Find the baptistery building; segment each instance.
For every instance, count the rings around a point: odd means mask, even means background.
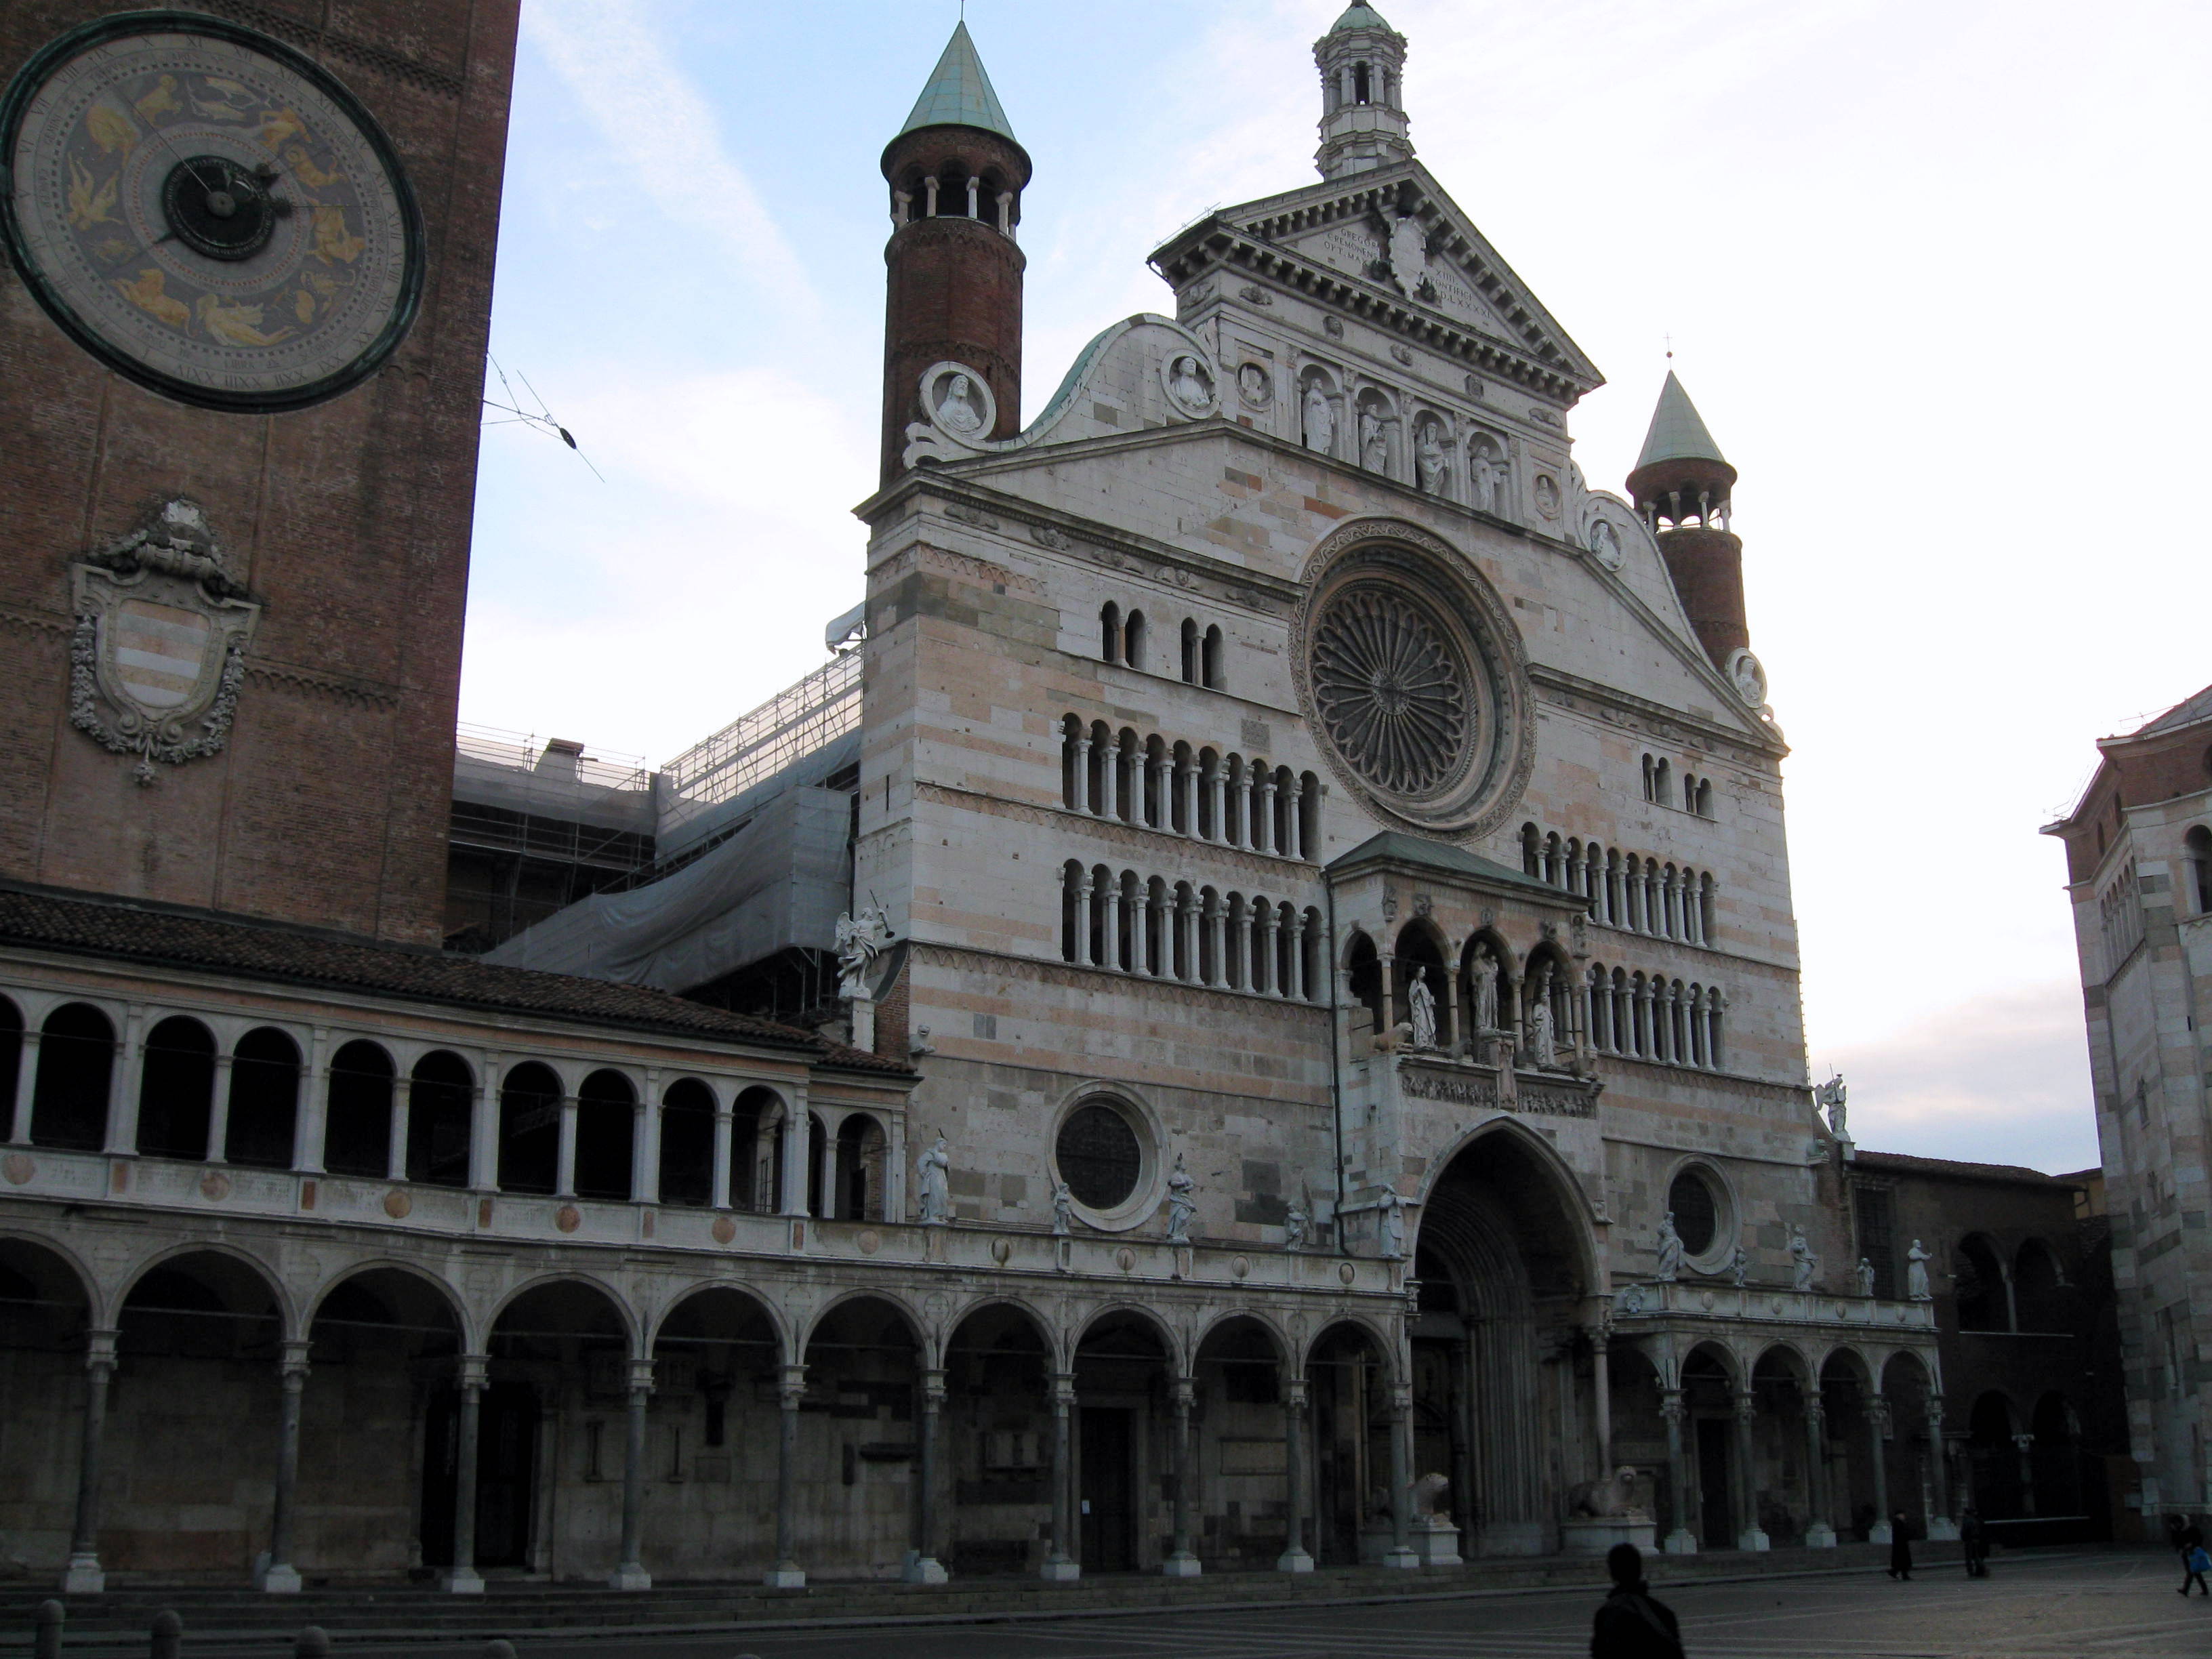
[[[1106,326],[1023,426],[1022,206],[1037,176],[963,25],[883,154],[887,284],[880,488],[866,502],[866,593],[819,673],[663,768],[627,775],[561,743],[507,753],[453,736],[475,426],[515,17],[512,0],[404,6],[414,25],[370,42],[289,1],[156,14],[56,3],[0,21],[10,272],[0,319],[9,507],[3,709],[17,742],[0,801],[0,1018],[12,1091],[0,1171],[0,1529],[33,1570],[89,1592],[118,1574],[251,1578],[270,1590],[368,1577],[744,1580],[1427,1568],[1639,1540],[1679,1552],[1811,1546],[1951,1525],[1932,1305],[1855,1226],[1840,1091],[1823,1120],[1806,1068],[1776,718],[1745,609],[1730,464],[1671,374],[1624,490],[1594,489],[1571,458],[1571,418],[1601,374],[1414,154],[1402,35],[1356,3],[1317,42],[1318,177],[1186,226],[1153,252],[1163,308]]]

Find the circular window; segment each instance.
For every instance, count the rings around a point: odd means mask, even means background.
[[[1370,521],[1339,530],[1317,549],[1300,622],[1299,688],[1310,722],[1339,772],[1379,809],[1419,831],[1465,832],[1491,829],[1517,797],[1534,763],[1534,730],[1522,668],[1526,657],[1509,613],[1464,556],[1425,532],[1391,521]]]
[[[1123,1113],[1106,1103],[1092,1102],[1078,1107],[1064,1121],[1056,1141],[1055,1157],[1060,1176],[1076,1201],[1093,1210],[1112,1210],[1127,1202],[1134,1193],[1143,1171],[1143,1151],[1135,1130]]]
[[[1712,1187],[1700,1173],[1688,1169],[1677,1175],[1668,1189],[1668,1202],[1686,1255],[1704,1255],[1712,1248],[1718,1228],[1718,1206]]]

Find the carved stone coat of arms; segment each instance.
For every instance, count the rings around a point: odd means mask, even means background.
[[[138,529],[71,565],[73,608],[77,620],[71,647],[70,716],[73,724],[112,752],[138,757],[135,775],[143,785],[155,781],[157,763],[174,765],[220,751],[227,741],[245,668],[245,654],[261,608],[226,570],[222,551],[198,504],[179,498],[165,503]]]

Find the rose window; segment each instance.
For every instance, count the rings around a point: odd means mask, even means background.
[[[1426,606],[1395,584],[1368,581],[1350,584],[1329,598],[1314,624],[1310,659],[1312,694],[1322,723],[1340,754],[1371,785],[1391,794],[1418,799],[1449,783],[1462,767],[1474,721],[1467,669],[1453,635]]]

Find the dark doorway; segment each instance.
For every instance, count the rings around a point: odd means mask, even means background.
[[[477,1427],[477,1565],[481,1568],[528,1566],[539,1407],[534,1389],[526,1384],[503,1383],[489,1386],[482,1395]],[[453,1518],[458,1468],[459,1393],[449,1389],[433,1396],[428,1417],[422,1522],[422,1560],[428,1566],[452,1566],[454,1554]]]
[[[1731,1425],[1726,1419],[1702,1419],[1696,1421],[1696,1441],[1700,1506],[1701,1547],[1707,1548],[1730,1547],[1736,1540],[1732,1524],[1729,1488],[1729,1442]]]
[[[1133,1412],[1130,1409],[1085,1407],[1081,1409],[1080,1448],[1080,1558],[1086,1572],[1134,1571],[1136,1565],[1136,1536]]]

